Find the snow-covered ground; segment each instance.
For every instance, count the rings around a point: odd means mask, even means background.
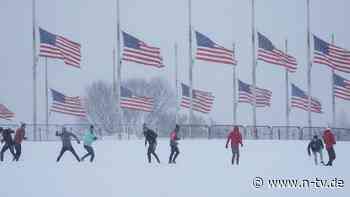
[[[241,152],[241,166],[234,166],[230,164],[231,151],[224,148],[225,140],[185,140],[181,142],[180,147],[181,154],[178,159],[176,165],[167,165],[169,149],[167,140],[160,140],[158,150],[162,163],[159,165],[155,163],[149,164],[146,161],[144,142],[139,140],[125,141],[118,141],[106,140],[95,143],[96,158],[95,163],[84,162],[80,163],[76,162],[71,154],[67,152],[60,163],[55,162],[61,144],[57,142],[24,142],[23,147],[23,155],[21,162],[15,163],[11,161],[10,153],[6,153],[6,161],[0,164],[0,197],[122,197],[212,197],[245,196],[289,196],[293,197],[302,196],[350,196],[350,172],[349,168],[350,160],[349,154],[350,142],[340,142],[335,146],[337,157],[333,167],[315,166],[311,157],[307,157],[306,148],[307,142],[297,141],[246,141]],[[344,180],[344,188],[303,188],[275,189],[268,187],[267,178],[279,178],[287,179],[296,178],[313,180],[317,178],[330,180],[336,178]],[[256,177],[264,178],[264,186],[259,189],[254,188],[252,180]],[[85,154],[83,147],[75,143],[75,148],[80,155]],[[325,161],[329,158],[325,154]]]

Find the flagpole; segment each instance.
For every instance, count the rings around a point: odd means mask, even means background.
[[[192,50],[192,24],[191,8],[192,4],[191,0],[188,0],[189,12],[189,78],[190,94],[189,92],[190,100],[190,105],[189,120],[189,124],[192,124],[193,116],[193,67]],[[190,134],[191,132],[191,127],[189,127],[190,129]]]
[[[116,93],[116,60],[115,62],[116,54],[115,56],[116,51],[115,46],[113,46],[112,55],[112,60],[113,58],[112,63],[113,61],[112,65],[113,63],[112,67],[113,65],[112,71],[113,69],[113,82],[112,86],[113,94],[113,99]]]
[[[36,50],[36,11],[35,6],[36,8],[36,4],[35,0],[32,0],[32,23],[33,27],[32,31],[33,41],[32,45],[33,49],[33,90],[33,134],[34,140],[36,140],[36,136],[37,118],[37,94],[36,96],[37,90],[36,83],[37,79],[36,74],[37,63]]]
[[[254,102],[253,107],[253,126],[255,129],[256,125],[256,90],[255,92],[256,86],[256,69],[257,65],[256,58],[256,52],[255,35],[255,0],[253,0],[251,1],[252,5],[252,71],[253,89]]]
[[[331,72],[332,76],[331,75],[332,83],[332,124],[335,129],[336,126],[336,111],[335,96],[334,81],[334,77],[335,71],[332,67],[332,74]],[[331,39],[332,44],[336,43],[335,42],[335,39],[334,34],[332,34]]]
[[[237,123],[237,99],[236,90],[237,92],[236,83],[236,65],[233,65],[233,125],[236,125]],[[233,53],[235,50],[235,44],[233,44]]]
[[[287,68],[287,66],[285,70],[286,90],[286,122],[287,130],[290,125],[290,116],[289,99],[289,72]],[[286,38],[285,43],[285,53],[287,56],[288,52],[288,41]],[[285,62],[286,64],[288,63],[286,62]]]
[[[122,114],[121,109],[120,102],[121,78],[121,73],[122,65],[120,57],[120,36],[120,7],[119,0],[117,0],[116,4],[117,8],[117,48],[116,54],[117,68],[117,88],[116,92],[117,100],[117,114],[120,121],[121,124],[122,122]]]
[[[47,61],[48,61],[46,56],[45,59],[45,89],[46,105],[46,109],[45,113],[46,117],[45,116],[46,120],[45,118],[46,133],[50,132],[49,131],[49,114],[48,109],[49,111],[48,106],[48,72]]]
[[[178,89],[178,48],[177,43],[175,43],[174,48],[175,66],[175,81],[176,97],[176,104],[175,121],[177,125],[178,123],[178,115],[179,107],[179,103],[178,96],[179,98]]]
[[[310,27],[310,0],[307,0],[307,58],[308,68],[307,75],[308,93],[308,127],[312,127],[312,123],[311,108],[311,96],[312,92],[311,88],[311,71],[312,67],[311,56],[311,46]]]

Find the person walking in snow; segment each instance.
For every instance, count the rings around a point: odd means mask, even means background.
[[[9,128],[7,129],[2,129],[1,127],[0,131],[1,129],[2,138],[1,143],[5,143],[2,148],[0,152],[0,161],[2,162],[4,158],[4,153],[9,149],[14,158],[15,158],[14,145],[12,135],[15,132]]]
[[[24,123],[22,123],[20,127],[20,128],[17,129],[15,133],[14,141],[15,155],[14,160],[17,161],[18,161],[21,155],[22,151],[22,147],[21,145],[22,141],[28,139],[25,136],[25,130],[26,124]]]
[[[170,133],[170,144],[171,152],[170,154],[168,163],[171,164],[176,164],[176,159],[180,153],[178,146],[178,140],[180,140],[179,136],[178,136],[180,128],[179,125],[176,125],[174,130]]]
[[[2,133],[4,129],[1,127],[0,128],[0,142],[2,142],[3,138]],[[1,149],[1,144],[3,143],[0,143],[0,147]]]
[[[232,131],[231,131],[227,137],[226,145],[226,149],[228,148],[228,144],[231,142],[232,157],[231,161],[232,165],[234,165],[235,157],[236,159],[236,164],[239,165],[239,159],[240,155],[239,146],[240,144],[242,148],[243,147],[242,138],[241,134],[239,130],[238,126],[235,126]]]
[[[146,124],[143,124],[143,132],[145,139],[145,145],[146,147],[148,142],[148,147],[147,154],[148,162],[151,163],[151,155],[153,155],[156,159],[159,164],[160,162],[159,158],[155,152],[157,145],[157,137],[158,137],[157,133],[152,130],[148,128]]]
[[[71,132],[68,132],[64,126],[61,133],[58,133],[58,131],[56,131],[56,136],[60,137],[62,142],[62,147],[58,157],[56,161],[59,162],[62,156],[66,151],[70,151],[74,156],[78,162],[80,162],[80,158],[79,157],[76,153],[71,143],[71,139],[73,136],[79,145],[80,143],[80,142],[77,136]]]
[[[87,152],[81,159],[82,162],[86,157],[91,156],[90,158],[90,162],[93,162],[95,155],[94,150],[92,146],[92,143],[98,139],[95,134],[94,130],[94,126],[92,125],[91,124],[89,131],[86,132],[83,137],[84,147]]]
[[[328,128],[324,131],[323,135],[323,139],[325,144],[329,159],[328,164],[327,162],[326,166],[332,166],[334,161],[336,157],[335,151],[333,146],[337,143],[336,142],[335,137],[330,128]]]
[[[324,164],[323,157],[323,151],[324,147],[323,143],[321,139],[319,139],[317,135],[314,135],[312,140],[309,143],[307,147],[308,155],[311,156],[311,150],[314,157],[315,166],[316,165],[318,165],[317,153],[319,153],[320,157],[321,164]]]

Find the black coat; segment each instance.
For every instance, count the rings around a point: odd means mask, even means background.
[[[307,150],[308,148],[308,152],[310,155],[310,150],[311,148],[312,152],[318,152],[324,148],[324,147],[323,143],[321,139],[314,139],[312,140],[311,140],[309,144]]]
[[[9,129],[6,129],[2,130],[2,138],[3,136],[2,142],[4,142],[8,144],[13,144],[13,139],[11,134],[15,133],[14,132],[13,130]]]
[[[147,129],[144,133],[145,139],[145,143],[153,144],[156,143],[156,140],[158,136],[157,133],[150,129]]]

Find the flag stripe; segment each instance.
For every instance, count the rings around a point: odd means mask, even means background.
[[[308,105],[309,107],[309,96],[307,96],[305,92],[293,84],[292,85],[292,92],[291,107],[293,107],[301,109],[307,111],[309,110]],[[323,113],[322,110],[322,106],[318,99],[311,97],[311,112],[319,113]]]
[[[225,48],[219,45],[214,42],[208,37],[203,34],[196,32],[197,47],[196,58],[196,59],[211,62],[217,63],[226,64],[236,65],[237,63],[234,56],[234,51]]]
[[[123,31],[124,46],[123,51],[122,60],[126,61],[135,62],[133,63],[143,64],[147,66],[151,66],[153,67],[160,68],[164,67],[162,58],[160,48],[149,46],[147,44],[133,36],[124,32]]]
[[[0,105],[0,117],[1,119],[10,120],[13,118],[14,118],[15,114],[6,107],[5,105],[1,104]]]
[[[340,75],[335,74],[333,75],[334,83],[333,81],[334,89],[334,93],[335,97],[345,100],[350,100],[350,80],[348,80],[340,76]]]
[[[193,110],[198,112],[206,114],[210,112],[211,112],[215,97],[209,92],[204,91],[200,90],[193,89],[192,93],[193,101]],[[189,86],[182,84],[182,97],[181,101],[180,106],[186,108],[190,108],[191,106],[191,101],[189,93]]]
[[[126,108],[143,111],[151,112],[153,109],[153,102],[151,101],[147,101],[143,99],[135,98],[128,98],[122,97],[121,100],[121,106],[122,108]]]
[[[149,97],[143,97],[135,96],[132,92],[132,91],[124,87],[121,87],[121,98],[120,105],[122,108],[134,110],[149,112],[152,112],[154,107],[154,99]]]
[[[52,105],[50,109],[50,111],[64,114],[69,115],[80,117],[86,117],[87,115],[85,108],[84,108],[80,97],[72,97],[66,96],[63,94],[55,90],[51,89],[52,96],[53,100]]]
[[[258,33],[258,59],[267,63],[273,64],[284,67],[290,72],[296,72],[298,63],[297,62],[296,58],[276,48],[270,40],[265,36],[260,33]]]
[[[243,82],[239,80],[239,97],[238,102],[245,103],[250,103],[248,104],[254,105],[254,103],[256,103],[256,107],[269,107],[271,104],[272,92],[269,90],[256,87],[255,89],[256,91],[256,99],[254,99],[254,90],[253,86]]]
[[[314,58],[313,62],[316,63],[326,65],[332,68],[333,69],[343,72],[350,73],[350,51],[339,47],[332,44],[328,43],[314,35]]]
[[[66,65],[69,65],[75,67],[80,68],[81,58],[81,45],[62,36],[56,35],[46,31],[40,28],[39,30],[40,32],[40,51],[39,55],[43,57],[53,58],[58,59],[63,59]]]

